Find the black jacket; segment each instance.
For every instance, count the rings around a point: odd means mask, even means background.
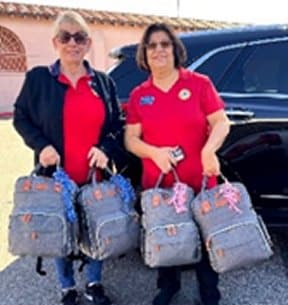
[[[49,67],[35,67],[27,73],[23,86],[17,99],[15,104],[14,117],[14,127],[23,138],[26,144],[35,151],[35,163],[38,162],[40,152],[46,145],[52,145],[58,152],[61,158],[61,165],[64,161],[63,148],[63,109],[65,93],[68,87],[57,80],[60,72],[60,63],[58,59],[56,63]],[[122,136],[123,126],[120,117],[120,110],[116,95],[116,90],[112,79],[107,76],[103,73],[90,68],[89,64],[85,61],[84,63],[89,74],[92,78],[90,85],[92,90],[96,91],[102,99],[105,105],[106,115],[99,142],[97,146],[105,152],[111,161],[113,159],[118,167],[124,167],[123,160],[121,153],[125,153],[122,146]]]

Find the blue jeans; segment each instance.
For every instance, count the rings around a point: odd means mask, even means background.
[[[65,257],[60,257],[62,258],[56,258],[55,261],[55,267],[59,282],[60,282],[61,289],[66,289],[75,286],[74,271],[73,265],[73,261]],[[87,258],[88,262],[85,267],[86,282],[88,283],[92,283],[96,282],[98,283],[101,281],[102,273],[102,261],[96,260],[91,258]]]

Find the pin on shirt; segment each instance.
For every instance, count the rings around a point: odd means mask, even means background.
[[[99,94],[97,93],[93,87],[93,86],[97,85],[95,83],[90,80],[89,79],[88,84],[90,88],[92,93],[97,97],[99,97]]]
[[[140,105],[152,105],[154,103],[155,99],[155,97],[153,96],[142,96],[140,99]]]
[[[184,88],[182,89],[181,89],[178,95],[179,98],[183,101],[187,101],[191,96],[191,91],[188,89]]]
[[[99,94],[92,88],[91,87],[91,92],[97,97],[99,97]]]

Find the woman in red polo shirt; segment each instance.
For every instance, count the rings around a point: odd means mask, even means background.
[[[52,42],[60,58],[54,64],[48,67],[44,66],[34,68],[27,73],[25,81],[15,104],[14,121],[14,126],[29,147],[35,151],[35,161],[42,165],[42,174],[50,176],[55,170],[55,165],[60,163],[71,178],[80,186],[86,182],[90,166],[105,168],[110,158],[116,161],[119,157],[117,144],[114,137],[121,128],[120,113],[113,81],[103,73],[94,70],[84,58],[91,45],[90,31],[84,20],[78,13],[68,11],[62,13],[55,22],[54,34]],[[101,281],[102,262],[91,258],[87,258],[86,273],[86,289],[84,295],[93,305],[108,305],[112,302],[104,293]],[[71,260],[65,257],[56,258],[56,269],[62,292],[62,305],[78,305],[78,294],[74,278],[73,265]]]
[[[166,24],[152,24],[145,31],[137,53],[137,61],[140,68],[150,72],[150,77],[132,91],[128,105],[127,122],[125,140],[127,149],[142,159],[143,168],[142,185],[144,189],[154,187],[161,172],[166,174],[162,186],[170,188],[175,180],[170,170],[175,165],[181,181],[191,186],[196,192],[200,191],[203,174],[209,176],[209,187],[216,185],[216,176],[220,174],[220,167],[216,152],[220,147],[229,131],[229,121],[224,112],[224,104],[208,77],[181,68],[186,59],[186,52],[181,42]],[[201,262],[195,265],[201,296],[204,305],[219,305],[220,293],[218,289],[218,276],[210,266],[206,251]],[[153,305],[168,305],[173,297],[180,289],[180,269],[176,266],[166,268],[159,268],[158,277],[158,287],[160,291],[153,300]],[[178,163],[171,152],[180,147],[184,154],[184,159]]]

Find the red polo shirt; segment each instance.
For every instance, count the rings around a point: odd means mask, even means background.
[[[69,86],[65,94],[63,119],[64,141],[64,169],[73,180],[78,184],[82,184],[86,182],[89,169],[89,161],[87,157],[88,153],[92,146],[98,144],[100,133],[104,122],[105,110],[103,102],[96,92],[95,93],[89,85],[90,76],[84,76],[79,79],[75,88],[71,84],[65,75],[61,74],[58,79]]]
[[[163,91],[154,85],[151,78],[135,88],[131,94],[127,111],[127,124],[135,124],[140,123],[142,127],[142,138],[146,143],[157,146],[180,146],[185,153],[185,159],[179,162],[176,169],[181,181],[186,183],[191,186],[198,192],[201,187],[202,176],[201,151],[207,140],[209,133],[209,125],[206,117],[210,114],[224,108],[224,104],[209,78],[203,75],[180,68],[179,73],[179,78],[174,85],[170,88],[168,92]],[[151,159],[142,159],[143,169],[142,184],[145,189],[150,188],[154,186],[160,174],[159,168],[155,165]],[[172,185],[174,180],[172,173],[169,173],[165,178],[162,185],[168,187]],[[216,177],[212,177],[209,182],[209,186],[216,185]]]

